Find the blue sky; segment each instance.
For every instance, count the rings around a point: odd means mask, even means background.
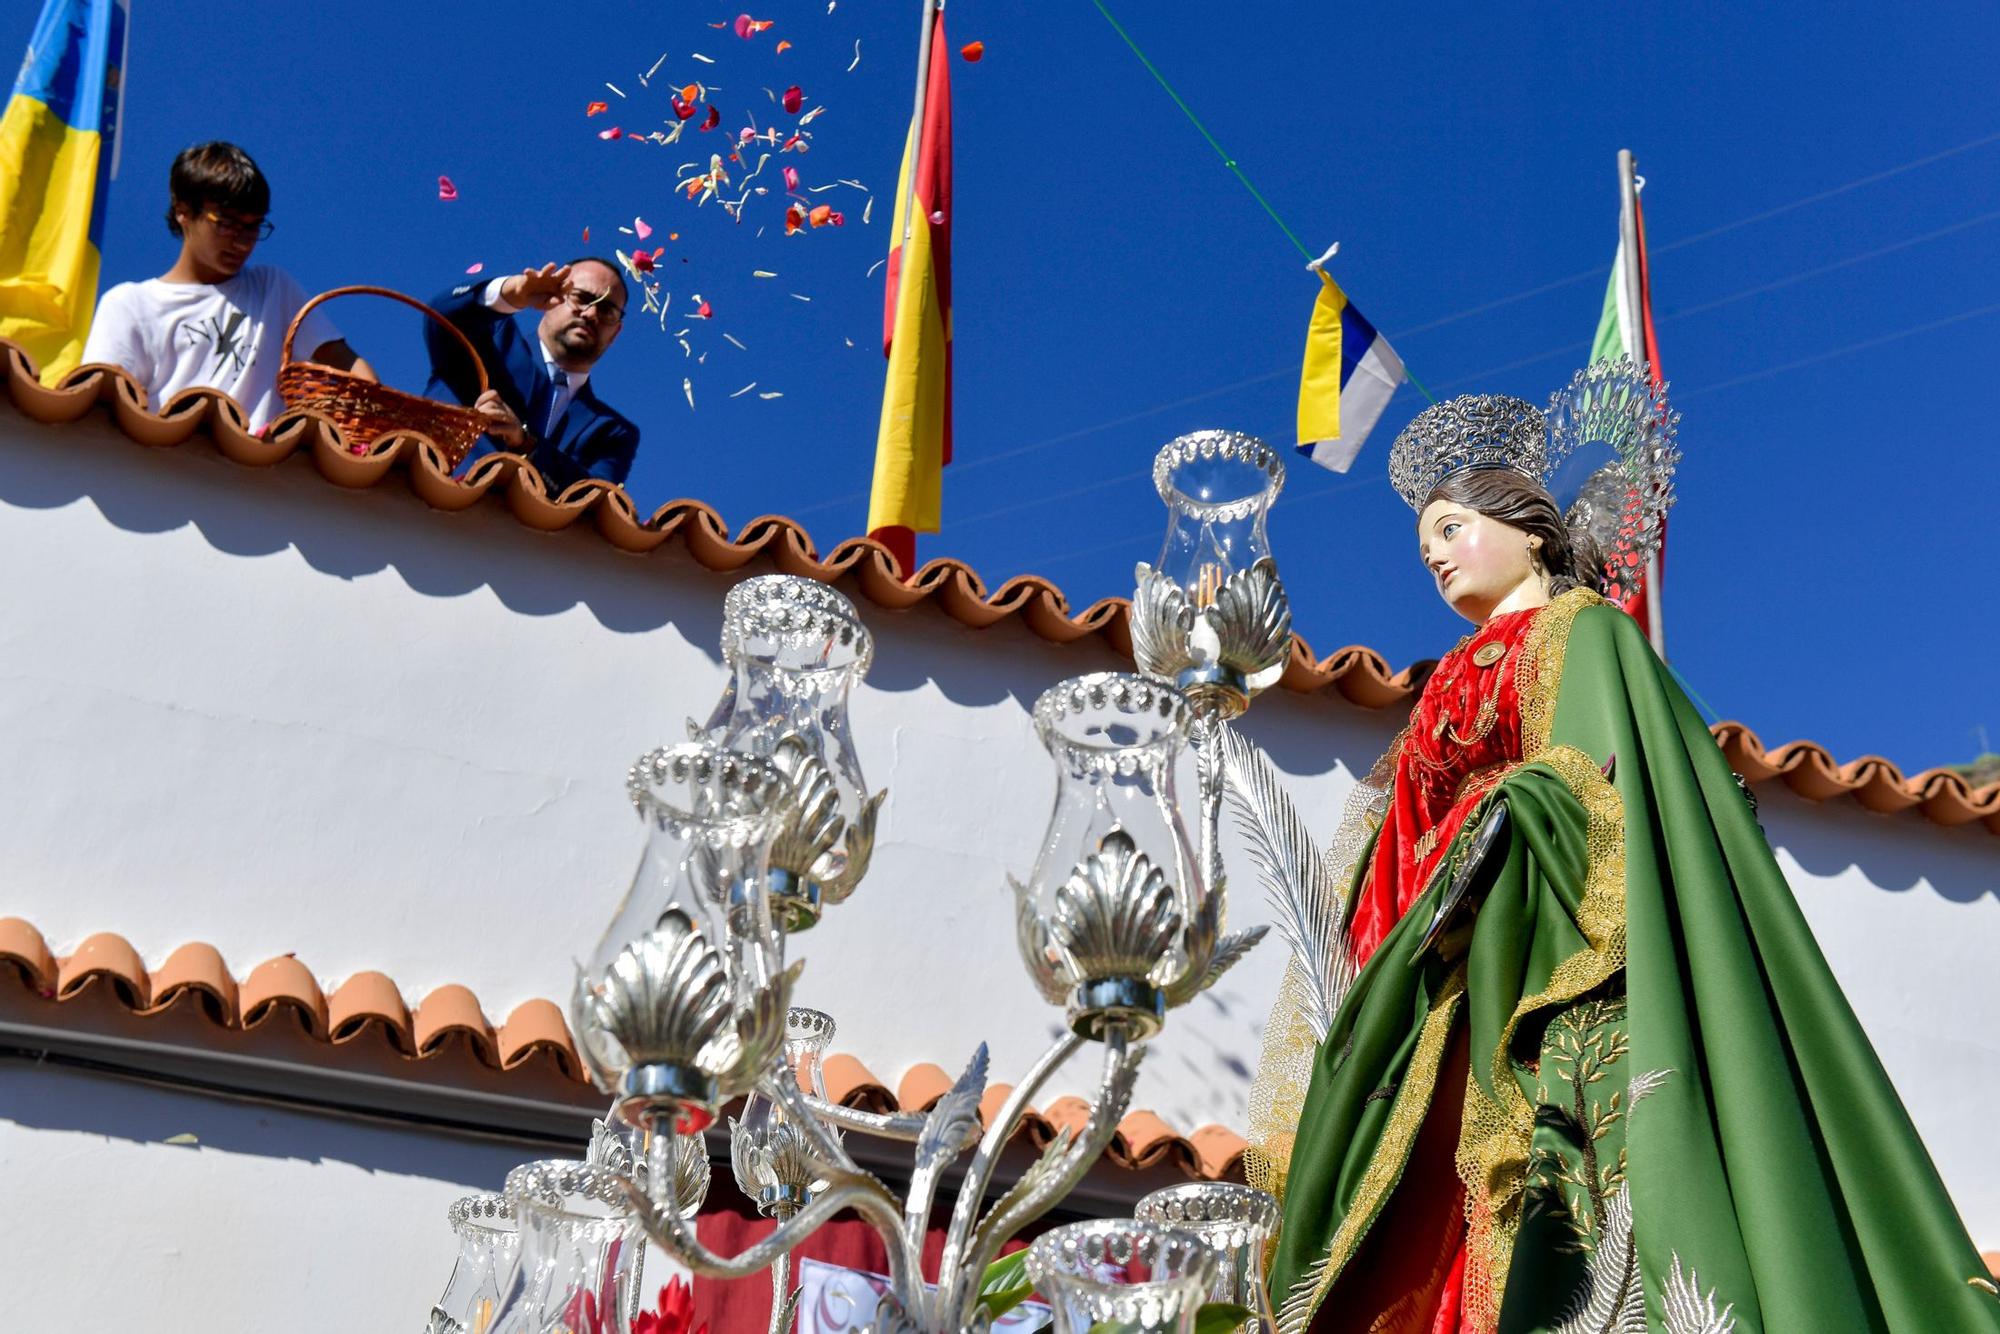
[[[1335,275],[1434,392],[1504,391],[1541,401],[1583,360],[1616,238],[1615,151],[1632,147],[1645,175],[1659,337],[1686,451],[1667,570],[1673,662],[1709,705],[1776,742],[1809,736],[1845,759],[1873,751],[1912,769],[1966,759],[2000,729],[1993,514],[2000,485],[1990,387],[2000,334],[2000,88],[1990,69],[2000,18],[1990,6],[1229,6],[1120,0],[1111,7],[1309,246],[1343,243]],[[266,6],[136,0],[122,161],[106,232],[106,283],[159,273],[173,256],[161,219],[171,155],[204,137],[242,142],[273,179],[277,232],[258,257],[290,268],[310,291],[360,281],[426,295],[483,272],[636,243],[617,229],[646,218],[674,301],[665,330],[636,316],[598,373],[598,390],[645,431],[631,486],[644,510],[684,495],[714,504],[734,526],[765,512],[797,516],[824,550],[863,529],[881,381],[879,272],[912,90],[917,8],[907,0],[767,0],[751,12],[776,26],[747,43],[723,29],[739,2]],[[920,552],[969,560],[993,586],[1019,572],[1054,578],[1078,606],[1129,590],[1132,562],[1153,557],[1163,522],[1145,474],[1157,445],[1179,432],[1219,424],[1289,444],[1301,340],[1315,287],[1297,255],[1086,1],[953,0],[951,42],[984,41],[982,63],[955,61],[957,463],[946,475],[945,529]],[[1272,525],[1300,629],[1319,653],[1361,642],[1401,665],[1449,647],[1461,629],[1417,567],[1411,516],[1385,483],[1387,442],[1424,400],[1406,386],[1348,478],[1297,463]],[[857,180],[821,195],[847,222],[787,240],[776,195],[750,203],[743,226],[674,194],[675,173],[722,132],[663,148],[599,139],[600,129],[664,129],[669,84],[711,83],[726,127],[775,115],[767,94],[797,82],[820,115],[802,184]],[[403,383],[422,383],[421,348],[409,313],[356,299],[331,312],[363,353]],[[698,292],[717,312],[706,324],[674,319]],[[38,5],[12,0],[19,38]]]

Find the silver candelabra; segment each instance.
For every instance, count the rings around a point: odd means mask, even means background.
[[[648,832],[631,888],[574,986],[570,1019],[584,1064],[613,1105],[585,1161],[529,1164],[510,1176],[506,1195],[463,1201],[452,1213],[462,1257],[430,1328],[475,1334],[625,1333],[639,1305],[639,1259],[647,1238],[694,1272],[726,1279],[772,1272],[775,1332],[792,1321],[789,1252],[831,1217],[850,1210],[882,1237],[890,1280],[871,1327],[877,1333],[987,1331],[1000,1313],[991,1277],[1003,1247],[1071,1193],[1105,1150],[1128,1108],[1143,1055],[1172,1012],[1214,984],[1266,931],[1227,932],[1220,826],[1236,717],[1285,670],[1292,644],[1289,607],[1266,536],[1266,515],[1284,480],[1278,454],[1249,436],[1209,430],[1176,439],[1159,452],[1153,476],[1170,518],[1159,560],[1139,565],[1130,626],[1137,673],[1099,673],[1059,682],[1038,699],[1032,718],[1058,772],[1051,820],[1027,880],[1012,880],[1020,956],[1039,993],[1065,1014],[1065,1027],[982,1127],[989,1058],[983,1044],[929,1114],[877,1114],[832,1104],[820,1068],[835,1021],[791,1002],[802,959],[787,960],[793,940],[855,892],[868,870],[883,792],[868,792],[848,727],[848,698],[872,661],[873,639],[847,598],[817,582],[775,574],[745,580],[726,596],[722,645],[731,680],[707,723],[688,722],[688,740],[649,751],[629,771],[628,793]],[[1274,1200],[1245,1186],[1197,1182],[1148,1196],[1133,1219],[1077,1223],[1043,1233],[1028,1250],[1025,1279],[1050,1302],[1057,1330],[1187,1330],[1204,1301],[1242,1305],[1244,1330],[1271,1329],[1261,1263],[1277,1220]],[[1082,1128],[1059,1132],[1033,1164],[989,1203],[1003,1149],[1057,1072],[1094,1046],[1098,1092]],[[703,1131],[740,1098],[728,1136],[735,1182],[778,1228],[733,1256],[704,1246],[692,1226],[709,1184]],[[912,1144],[908,1186],[900,1195],[858,1165],[845,1140],[855,1134]],[[946,1174],[963,1160],[935,1282],[926,1283],[919,1260]],[[1192,838],[1176,790],[1176,766],[1191,748],[1198,783]]]

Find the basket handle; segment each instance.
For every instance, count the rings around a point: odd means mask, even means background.
[[[429,306],[403,293],[383,287],[366,285],[352,285],[330,289],[311,298],[301,307],[288,326],[281,349],[281,365],[292,363],[294,339],[307,313],[322,303],[334,298],[351,295],[374,295],[398,301],[423,313],[439,323],[457,340],[469,357],[477,375],[481,395],[490,388],[485,366],[471,342],[457,326]]]

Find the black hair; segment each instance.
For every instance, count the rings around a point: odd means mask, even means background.
[[[566,261],[563,267],[573,267],[578,264],[589,262],[606,268],[613,275],[619,286],[622,307],[629,302],[629,289],[620,265],[614,261],[595,255],[587,255]]]
[[[1446,477],[1429,495],[1420,511],[1439,499],[1462,505],[1543,541],[1533,558],[1549,576],[1551,596],[1582,586],[1601,591],[1603,559],[1596,542],[1582,528],[1572,529],[1548,491],[1531,479],[1509,468],[1480,468],[1461,471]]]
[[[259,218],[269,213],[270,186],[252,158],[241,147],[222,141],[211,141],[187,147],[175,158],[170,171],[170,203],[165,215],[169,232],[178,238],[183,230],[176,211],[182,208],[198,210],[207,205]]]

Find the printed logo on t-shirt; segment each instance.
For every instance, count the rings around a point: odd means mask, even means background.
[[[248,319],[244,312],[230,308],[226,315],[187,323],[182,328],[191,346],[207,346],[213,351],[215,359],[209,375],[220,377],[230,370],[239,375],[247,368],[250,351],[244,341]]]

